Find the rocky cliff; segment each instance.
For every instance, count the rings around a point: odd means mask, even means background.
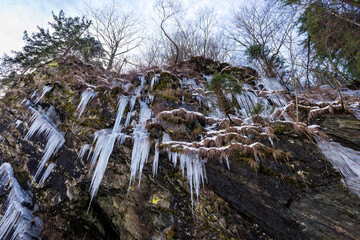
[[[24,76],[11,86],[0,102],[0,156],[2,163],[0,170],[1,207],[0,237],[4,239],[360,239],[360,170],[360,121],[355,117],[359,110],[359,92],[344,89],[345,107],[342,107],[335,92],[327,87],[299,95],[299,124],[296,120],[295,96],[274,79],[263,79],[251,68],[231,66],[200,58],[192,58],[174,69],[154,69],[122,76],[104,73],[103,69],[81,62],[72,56],[31,74]],[[234,108],[227,119],[217,106],[216,97],[205,88],[216,71],[230,74],[243,83],[243,94],[224,94]],[[250,113],[256,102],[261,102],[264,110],[252,117]]]

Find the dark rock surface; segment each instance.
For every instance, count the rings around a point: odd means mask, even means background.
[[[77,69],[82,69],[90,75],[86,78],[93,80],[99,71],[76,61],[67,60],[58,68],[27,78],[28,83],[18,82],[0,102],[0,137],[0,159],[11,164],[20,183],[32,189],[39,206],[38,215],[45,221],[41,239],[321,239],[360,239],[360,199],[341,184],[341,176],[323,156],[311,136],[282,122],[269,123],[275,133],[274,148],[291,154],[291,157],[275,159],[269,152],[258,162],[250,155],[233,153],[229,158],[230,170],[226,168],[225,164],[210,158],[206,164],[207,182],[201,189],[199,200],[192,206],[188,182],[181,175],[181,171],[170,163],[166,152],[160,153],[158,176],[152,177],[152,164],[154,151],[152,146],[148,163],[144,167],[140,187],[137,181],[129,187],[132,141],[127,141],[122,145],[115,145],[99,190],[87,214],[90,199],[89,192],[90,181],[88,161],[77,156],[80,147],[85,143],[92,143],[94,132],[103,128],[112,128],[115,118],[118,93],[113,91],[104,83],[103,92],[89,104],[85,113],[79,120],[75,111],[80,99],[81,92],[85,87],[76,81]],[[46,141],[43,135],[23,140],[29,126],[30,113],[21,102],[37,88],[41,89],[44,84],[51,84],[54,89],[41,102],[53,105],[59,114],[59,130],[65,132],[66,143],[49,162],[55,162],[57,166],[42,187],[32,182]],[[311,120],[313,124],[319,124],[324,133],[345,146],[360,150],[360,121],[347,114],[329,114]],[[150,136],[160,138],[163,132],[167,132],[173,140],[200,141],[205,125],[204,119],[185,120],[180,117],[175,121],[168,119],[149,127]],[[182,107],[188,110],[207,111],[195,100],[187,98],[182,104],[176,90],[175,77],[169,74],[166,84],[160,85],[162,93],[155,91],[155,98],[151,106],[155,113]],[[209,74],[223,69],[219,63],[200,63],[201,59],[192,59],[187,64],[195,63],[193,69]],[[254,136],[270,149],[270,144],[266,137]],[[168,97],[164,92],[168,88],[174,89],[174,95]],[[16,128],[16,120],[24,121]],[[132,126],[123,131],[132,131]],[[246,69],[246,75],[252,69]]]

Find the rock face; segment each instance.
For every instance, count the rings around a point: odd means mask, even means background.
[[[259,80],[256,71],[249,68],[233,67],[199,58],[193,58],[172,72],[156,69],[134,76],[106,75],[103,70],[83,63],[74,58],[67,58],[36,73],[24,77],[12,86],[0,103],[0,159],[12,166],[15,178],[21,188],[32,192],[32,202],[28,207],[36,217],[42,219],[43,227],[39,238],[46,239],[360,239],[360,198],[341,183],[342,177],[324,156],[314,140],[314,136],[330,139],[356,151],[360,151],[360,121],[347,112],[342,111],[335,103],[316,103],[301,98],[300,119],[303,123],[297,125],[294,121],[294,104],[292,95],[281,89],[272,90],[267,88],[273,80]],[[240,96],[227,96],[234,103],[236,115],[231,116],[232,121],[214,117],[218,113],[214,96],[205,90],[208,77],[216,71],[230,73],[240,81],[244,81],[244,93]],[[35,178],[48,140],[44,134],[35,134],[29,139],[24,138],[33,124],[30,106],[38,110],[55,109],[44,116],[50,118],[49,122],[64,136],[65,142],[46,163],[39,176]],[[92,181],[91,162],[95,146],[94,135],[105,129],[108,133],[117,134],[122,140],[115,140],[100,186],[90,206],[90,185]],[[133,148],[140,133],[149,149],[148,163],[138,163],[142,173],[139,185],[139,168],[134,174],[130,170],[134,165]],[[243,110],[258,101],[272,108],[255,117],[246,119],[247,113]],[[120,96],[127,99],[118,130],[114,131],[118,114],[118,100]],[[92,92],[81,116],[79,107],[84,92]],[[4,213],[6,192],[1,192],[2,216]],[[52,88],[40,99],[45,85]],[[39,184],[47,169],[50,175]],[[131,176],[137,177],[129,186]],[[93,167],[100,167],[100,159]],[[157,162],[158,168],[152,168]],[[152,174],[157,169],[157,175]]]

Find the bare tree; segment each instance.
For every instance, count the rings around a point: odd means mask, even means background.
[[[98,40],[101,42],[105,50],[107,71],[112,70],[115,64],[123,68],[126,63],[126,54],[139,47],[139,46],[142,41],[142,37],[140,34],[140,26],[139,22],[132,13],[124,12],[120,7],[118,3],[114,0],[109,4],[105,5],[102,9],[96,9],[90,6],[88,6],[86,10],[88,17],[93,21],[92,27]]]
[[[204,8],[199,11],[197,15],[198,15],[199,27],[201,35],[202,43],[201,42],[202,48],[202,56],[207,57],[208,53],[209,53],[208,49],[210,44],[214,44],[214,42],[210,42],[211,40],[212,34],[214,34],[214,30],[216,21],[216,16],[213,8]]]
[[[174,38],[171,35],[165,28],[165,23],[173,18],[180,12],[181,6],[179,3],[174,0],[159,0],[156,4],[156,9],[160,18],[160,27],[163,33],[166,37],[171,43],[174,46],[175,50],[175,54],[174,59],[171,63],[175,64],[179,63],[180,59],[180,49]]]
[[[295,23],[284,10],[278,8],[274,2],[268,2],[261,5],[257,4],[253,4],[246,6],[242,6],[238,11],[234,13],[233,19],[231,25],[225,28],[228,38],[236,42],[240,50],[247,52],[258,63],[258,69],[263,71],[267,77],[278,77],[282,80],[282,76],[279,71],[279,67],[281,67],[281,52],[289,32],[294,30]]]

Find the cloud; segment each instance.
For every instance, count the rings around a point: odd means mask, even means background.
[[[9,54],[13,50],[21,50],[23,43],[22,36],[23,38],[23,33],[26,29],[30,33],[36,31],[38,26],[47,28],[47,24],[52,18],[52,10],[56,13],[63,9],[67,15],[72,14],[76,14],[76,10],[73,3],[70,8],[71,1],[67,0],[60,1],[58,0],[53,1],[41,0],[1,0],[0,5],[0,57],[5,53]]]
[[[38,26],[47,28],[47,24],[52,18],[51,11],[58,13],[62,8],[67,16],[82,15],[86,4],[90,4],[95,7],[100,7],[104,4],[104,0],[84,0],[82,1],[76,0],[0,0],[0,56],[5,53],[10,53],[11,50],[21,50],[23,45],[22,36],[25,29],[30,33],[36,31]],[[227,17],[233,8],[244,2],[237,0],[224,0],[219,3],[218,1],[204,0],[183,0],[181,2],[186,10],[185,14],[188,16],[194,16],[196,11],[205,6],[213,7],[218,15],[223,20]],[[119,2],[122,7],[127,11],[132,11],[136,15],[140,17],[143,23],[149,23],[149,26],[153,26],[151,19],[157,16],[154,8],[156,0],[124,0]]]

